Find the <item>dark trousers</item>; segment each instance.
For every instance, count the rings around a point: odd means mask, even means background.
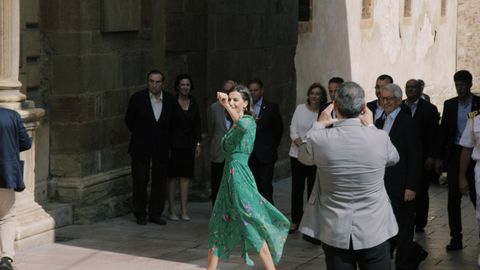
[[[146,161],[134,159],[132,157],[131,165],[133,184],[133,199],[134,213],[137,217],[147,215],[147,204],[148,206],[148,215],[152,217],[161,215],[164,209],[166,193],[167,165],[167,162],[162,162],[158,160],[154,159]],[[148,198],[148,184],[150,180],[150,171],[151,173],[151,180],[150,195]]]
[[[216,199],[220,185],[223,175],[223,171],[225,162],[218,163],[214,162],[211,162],[211,193],[212,207],[215,203]]]
[[[249,166],[251,170],[256,182],[257,188],[260,194],[271,203],[273,204],[273,182],[274,166],[275,162],[262,162],[258,160],[252,156],[249,161]]]
[[[392,248],[396,248],[396,252],[395,263],[397,269],[411,269],[411,266],[414,261],[412,252],[414,233],[414,228],[415,216],[414,209],[415,205],[414,201],[405,202],[403,194],[400,196],[390,196],[392,206],[395,217],[399,228],[399,232],[395,237],[390,240]]]
[[[431,181],[437,181],[439,175],[433,170],[428,170],[425,168],[423,168],[422,178],[421,178],[416,192],[415,201],[415,226],[418,228],[423,228],[427,225],[429,206],[429,194],[428,192]]]
[[[325,253],[325,258],[327,270],[357,270],[357,264],[360,270],[387,270],[391,269],[389,247],[389,242],[387,240],[381,244],[371,248],[357,250],[353,250],[352,245],[348,250],[332,247],[325,244],[321,244]]]
[[[459,159],[461,150],[461,146],[455,145],[452,150],[451,160],[449,162],[447,168],[448,190],[448,215],[450,231],[450,236],[454,239],[461,240],[462,236],[461,206],[462,194],[459,189],[459,181],[458,177],[459,173]],[[476,204],[476,197],[474,177],[474,163],[475,162],[471,161],[467,170],[467,175],[466,175],[469,187],[469,196],[475,208]]]
[[[291,201],[291,208],[292,224],[300,224],[301,219],[303,215],[304,192],[305,186],[305,178],[307,181],[307,199],[310,195],[315,181],[316,166],[308,166],[303,164],[299,162],[297,158],[291,157],[291,172],[292,178]]]

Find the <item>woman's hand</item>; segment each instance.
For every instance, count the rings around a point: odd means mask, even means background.
[[[297,137],[294,141],[293,139],[293,142],[297,147],[301,145],[302,143],[302,139],[298,138]]]
[[[228,100],[228,95],[225,93],[221,92],[217,92],[217,98],[220,103],[223,107],[227,108],[228,105],[229,107]]]

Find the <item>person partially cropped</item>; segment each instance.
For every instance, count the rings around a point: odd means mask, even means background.
[[[307,132],[316,120],[320,106],[327,103],[327,95],[326,90],[320,83],[313,83],[308,89],[306,103],[298,105],[293,115],[290,127],[290,137],[292,141],[289,153],[290,158],[292,182],[291,197],[291,214],[292,224],[289,232],[292,233],[296,232],[300,223],[303,213],[303,209],[305,182],[307,183],[307,198],[310,196],[315,180],[316,167],[305,165],[298,161],[298,146],[302,144]]]

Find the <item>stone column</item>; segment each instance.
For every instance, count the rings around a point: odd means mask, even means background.
[[[10,108],[19,112],[32,139],[33,144],[32,149],[21,154],[21,159],[25,161],[24,176],[26,186],[26,190],[16,194],[17,227],[16,240],[16,246],[21,249],[38,245],[49,242],[53,242],[54,238],[54,221],[35,200],[35,132],[38,126],[40,120],[44,114],[44,110],[35,107],[33,102],[25,100],[25,96],[20,91],[21,84],[18,79],[20,55],[20,12],[18,0],[0,0],[0,107]]]
[[[25,100],[25,96],[20,93],[21,84],[18,79],[19,61],[20,30],[19,29],[19,1],[13,0],[2,0],[0,3],[0,80],[0,103],[2,103],[2,107],[6,107],[14,109],[20,109],[20,102]]]

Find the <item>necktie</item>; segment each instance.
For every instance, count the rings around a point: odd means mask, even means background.
[[[383,129],[383,125],[384,127],[386,117],[384,113],[375,121],[375,126],[379,129]]]

